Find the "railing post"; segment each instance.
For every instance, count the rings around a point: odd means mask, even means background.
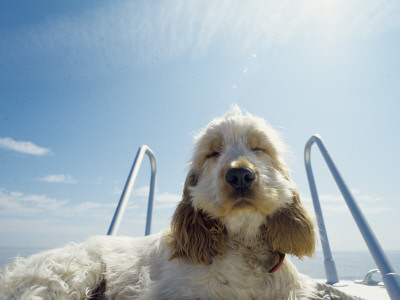
[[[324,256],[324,263],[325,271],[327,279],[327,284],[333,285],[339,282],[336,266],[332,255],[329,243],[327,232],[324,221],[317,190],[311,166],[311,147],[315,140],[311,138],[306,145],[305,150],[305,166],[312,198],[313,202],[314,210],[316,215],[317,225],[319,230],[320,238]]]
[[[154,195],[156,176],[156,163],[154,154],[150,148],[146,145],[142,145],[139,149],[136,156],[123,191],[120,198],[118,205],[111,223],[108,231],[107,235],[115,235],[119,228],[121,222],[129,199],[141,164],[143,160],[144,154],[147,154],[149,157],[151,165],[151,178],[149,196],[147,214],[146,224],[145,235],[149,235],[151,230],[151,225],[153,205]]]
[[[146,151],[150,159],[151,167],[151,179],[150,184],[149,197],[147,211],[146,223],[145,232],[145,236],[150,235],[151,231],[153,207],[155,189],[156,177],[156,162],[154,154],[151,150],[151,149],[147,148]]]
[[[307,173],[314,205],[316,203],[318,204],[314,206],[317,216],[317,220],[321,218],[323,226],[320,230],[325,232],[321,235],[321,243],[324,245],[323,239],[326,239],[327,249],[329,246],[326,231],[323,221],[322,214],[316,189],[312,173],[310,161],[310,148],[314,142],[317,144],[338,186],[355,221],[374,260],[382,275],[382,279],[389,295],[393,299],[400,299],[400,277],[391,265],[378,241],[364,216],[345,183],[322,141],[321,137],[319,135],[315,135],[310,138],[306,145],[305,152],[305,160]]]

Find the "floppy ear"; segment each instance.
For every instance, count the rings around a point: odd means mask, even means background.
[[[174,213],[171,223],[171,237],[170,246],[172,250],[170,260],[176,258],[182,259],[187,258],[197,264],[211,264],[213,256],[223,257],[225,253],[225,237],[224,228],[218,220],[212,218],[200,210],[196,210],[192,205],[189,187],[197,185],[198,175],[194,170],[191,170],[186,179],[183,194],[183,198]]]
[[[269,250],[276,251],[283,253],[292,254],[299,257],[306,256],[311,256],[314,254],[315,244],[315,240],[313,224],[311,219],[307,212],[301,203],[297,191],[294,190],[292,202],[267,217],[267,221],[263,228],[265,243]]]

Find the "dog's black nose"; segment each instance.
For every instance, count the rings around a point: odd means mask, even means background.
[[[253,171],[247,168],[232,168],[227,172],[226,176],[226,180],[230,185],[236,189],[244,189],[249,187],[254,180],[255,179],[255,175]]]

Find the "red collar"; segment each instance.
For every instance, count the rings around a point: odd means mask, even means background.
[[[271,274],[275,272],[280,268],[283,263],[285,256],[285,254],[279,253],[279,262],[268,272]]]

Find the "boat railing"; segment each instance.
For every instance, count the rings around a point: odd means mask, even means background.
[[[311,166],[311,146],[316,143],[335,181],[355,221],[372,256],[380,272],[387,291],[391,299],[400,299],[400,277],[395,271],[390,263],[367,221],[340,174],[319,135],[313,135],[308,141],[306,145],[304,154],[306,170],[310,189],[319,230],[324,259],[325,272],[327,277],[327,284],[337,284],[339,280],[334,260],[330,249],[329,242],[320,203],[316,186]]]
[[[146,145],[142,145],[139,149],[137,153],[131,169],[114,215],[108,231],[107,235],[116,235],[123,217],[125,211],[127,206],[128,201],[131,195],[132,191],[138,172],[143,160],[145,154],[147,154],[150,160],[151,168],[151,174],[149,194],[145,232],[145,235],[149,235],[151,231],[151,227],[153,206],[154,195],[156,178],[156,163],[155,156],[152,150]]]

